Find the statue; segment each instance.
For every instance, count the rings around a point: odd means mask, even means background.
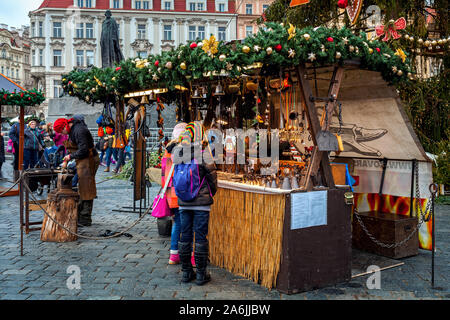
[[[102,68],[113,67],[115,63],[125,59],[123,55],[120,48],[119,35],[119,27],[116,21],[111,17],[112,15],[110,10],[107,10],[105,14],[106,18],[102,24],[101,45]]]

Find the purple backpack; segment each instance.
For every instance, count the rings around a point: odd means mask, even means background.
[[[188,202],[193,200],[197,197],[198,193],[204,182],[205,178],[201,181],[200,180],[199,164],[195,158],[189,163],[182,163],[175,165],[175,169],[173,179],[173,184],[177,197],[183,201]]]

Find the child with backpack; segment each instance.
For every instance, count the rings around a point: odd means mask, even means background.
[[[186,130],[181,137],[181,144],[175,148],[173,153],[175,166],[174,172],[173,183],[178,200],[179,209],[181,224],[181,239],[179,243],[179,255],[182,266],[182,282],[189,282],[196,279],[197,285],[202,285],[210,281],[212,277],[206,272],[208,259],[209,249],[207,237],[208,233],[209,213],[212,205],[214,201],[213,198],[217,190],[217,177],[215,164],[209,161],[205,162],[205,153],[210,153],[209,148],[205,148],[207,145],[207,139],[205,135],[203,126],[198,122],[191,122],[186,126]],[[197,272],[195,274],[191,261],[191,254],[193,242],[193,233],[195,233],[195,249],[194,256]],[[195,151],[200,151],[200,157]],[[186,160],[180,163],[180,159]]]

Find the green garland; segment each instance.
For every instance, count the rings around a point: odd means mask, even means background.
[[[234,79],[248,72],[247,67],[261,62],[265,71],[277,70],[281,67],[295,66],[305,63],[311,63],[315,65],[341,64],[348,59],[360,60],[361,68],[380,72],[384,79],[390,83],[406,82],[411,75],[410,62],[402,50],[403,59],[384,42],[368,40],[365,34],[356,35],[346,28],[339,29],[322,27],[316,28],[308,27],[298,31],[292,26],[269,22],[255,34],[247,38],[240,43],[216,43],[216,50],[207,53],[204,46],[208,44],[208,40],[199,43],[191,42],[169,51],[143,59],[128,59],[121,62],[114,68],[93,68],[87,71],[76,69],[62,77],[63,89],[69,94],[87,102],[103,102],[115,96],[122,96],[130,92],[163,87],[173,91],[179,86],[188,87],[189,81],[216,76],[221,74]]]
[[[42,103],[45,99],[44,94],[40,91],[34,89],[27,91],[18,92],[14,91],[12,93],[4,89],[0,89],[0,105],[8,105],[21,106],[21,107],[38,105]]]

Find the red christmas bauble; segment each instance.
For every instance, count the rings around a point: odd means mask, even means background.
[[[197,47],[197,43],[194,42],[190,44],[190,48],[193,49],[195,49]]]
[[[380,48],[377,47],[376,50],[378,52],[382,51],[380,49]]]
[[[282,48],[281,44],[278,44],[274,47],[277,52],[279,52],[283,49]]]
[[[348,6],[348,0],[339,0],[337,4],[339,8],[344,9]]]
[[[327,40],[329,42],[334,42],[334,39],[332,37],[328,37]]]
[[[154,64],[157,68],[159,65],[159,60],[156,60]]]
[[[114,70],[117,71],[118,71],[122,68],[120,67],[118,67]]]

